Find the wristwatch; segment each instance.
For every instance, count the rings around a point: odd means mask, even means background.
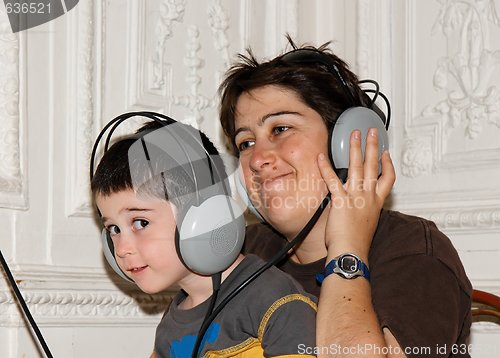
[[[348,279],[352,279],[361,276],[370,281],[370,274],[368,266],[358,257],[351,253],[346,253],[338,256],[331,260],[326,266],[324,270],[316,275],[316,280],[321,284],[325,278],[333,273],[337,274],[343,278]]]

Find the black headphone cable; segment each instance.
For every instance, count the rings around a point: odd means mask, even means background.
[[[318,208],[309,221],[293,240],[290,241],[270,260],[263,265],[232,291],[221,302],[210,314],[206,316],[199,331],[195,345],[192,352],[192,358],[197,358],[199,353],[202,349],[201,344],[203,338],[207,330],[211,323],[224,307],[238,294],[265,271],[283,259],[286,255],[294,246],[303,241],[312,229],[329,203],[331,198],[331,193],[328,193],[323,200]]]
[[[213,275],[212,276],[213,291],[207,312],[203,321],[201,327],[207,327],[203,335],[198,334],[194,347],[197,349],[193,349],[193,355],[197,358],[198,352],[195,354],[194,352],[202,349],[201,345],[204,335],[210,324],[213,319],[209,320],[213,312],[217,298],[220,289],[222,278],[222,271]]]
[[[0,261],[3,268],[7,276],[9,282],[15,294],[15,295],[23,310],[25,315],[37,337],[39,342],[42,347],[45,354],[47,358],[53,358],[52,354],[49,348],[44,339],[42,334],[37,325],[31,314],[27,305],[20,291],[14,278],[2,253],[0,249]]]

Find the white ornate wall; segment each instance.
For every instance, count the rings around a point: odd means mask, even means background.
[[[398,158],[399,179],[393,198],[393,204],[396,208],[432,219],[452,240],[460,254],[467,272],[475,288],[500,293],[500,145],[498,139],[500,132],[500,1],[408,1],[401,4],[394,3],[396,28],[400,29],[394,38],[395,52],[393,66],[397,75],[392,78],[393,102],[404,105],[395,110],[402,120],[393,133],[394,150]],[[473,356],[493,357],[500,354],[500,331],[498,326],[474,324],[472,340]]]
[[[390,131],[391,151],[399,176],[388,207],[432,218],[450,237],[457,248],[474,286],[500,294],[500,161],[500,88],[500,1],[376,0],[238,0],[111,0],[105,1],[85,0],[67,14],[47,24],[13,35],[0,5],[0,228],[0,246],[55,357],[147,356],[152,348],[154,329],[162,310],[168,303],[168,296],[150,297],[121,282],[107,270],[100,252],[99,228],[93,216],[88,187],[88,161],[92,143],[100,128],[112,117],[127,110],[144,109],[162,111],[204,129],[215,140],[221,139],[217,119],[217,85],[236,53],[251,45],[258,57],[270,57],[284,49],[286,31],[299,41],[317,44],[333,39],[335,49],[361,76],[377,79],[392,102],[393,120]],[[3,276],[0,280],[0,357],[40,356]],[[474,347],[492,348],[500,336],[499,328],[488,325],[475,325],[472,340]]]

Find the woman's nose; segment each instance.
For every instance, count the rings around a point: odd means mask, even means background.
[[[274,150],[273,145],[270,143],[257,142],[253,147],[252,153],[251,155],[249,164],[252,171],[257,173],[264,169],[268,166],[272,166],[276,159],[276,154]]]

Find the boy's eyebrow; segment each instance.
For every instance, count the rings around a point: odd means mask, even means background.
[[[130,208],[124,208],[119,211],[120,212],[126,211],[129,212],[148,212],[153,211],[153,209],[143,208],[138,208],[132,207]],[[105,222],[109,220],[110,219],[102,215],[101,220],[101,221],[104,225]]]
[[[267,114],[261,118],[258,125],[262,126],[266,120],[272,117],[274,117],[288,114],[297,115],[302,115],[298,112],[294,111],[277,111],[279,112],[275,112]],[[237,129],[236,129],[234,135],[233,133],[233,138],[237,138],[235,137],[241,132],[245,131],[249,131],[249,127],[241,127]]]

